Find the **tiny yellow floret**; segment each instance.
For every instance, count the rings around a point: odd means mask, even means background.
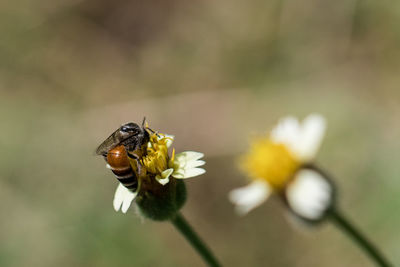
[[[162,134],[157,134],[155,133],[150,136],[149,144],[147,150],[147,154],[142,158],[141,162],[148,172],[156,175],[161,173],[168,168],[168,164],[169,160],[167,142],[170,138],[166,137]]]
[[[172,154],[168,163],[168,167],[170,168],[174,168],[175,154],[175,150],[173,147]]]
[[[284,144],[274,143],[268,138],[258,138],[251,144],[250,151],[240,159],[240,167],[254,179],[264,179],[269,183],[274,190],[282,190],[292,177],[300,166],[300,162],[293,156]]]

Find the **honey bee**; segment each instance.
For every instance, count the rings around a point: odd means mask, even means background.
[[[143,171],[141,166],[140,159],[146,152],[147,144],[149,141],[149,136],[148,127],[144,127],[145,119],[144,119],[141,126],[132,122],[124,124],[111,134],[96,150],[96,155],[102,155],[108,164],[108,166],[116,176],[119,182],[134,193],[138,188],[138,179],[142,174]],[[132,165],[129,158],[137,164]]]

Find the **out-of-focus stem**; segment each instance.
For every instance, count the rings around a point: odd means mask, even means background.
[[[349,222],[343,215],[341,212],[336,209],[332,209],[330,215],[330,219],[345,233],[362,249],[363,249],[366,254],[373,260],[374,260],[377,266],[387,267],[392,266],[386,258],[382,254],[377,247],[372,244],[360,231],[356,229],[354,225]]]
[[[222,266],[220,265],[215,257],[205,244],[199,237],[184,218],[180,213],[177,213],[175,217],[171,219],[172,224],[180,231],[193,247],[201,256],[208,265],[214,267],[218,267]]]

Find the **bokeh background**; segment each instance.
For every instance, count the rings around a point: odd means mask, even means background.
[[[0,204],[2,214],[0,222],[0,266],[204,266],[200,258],[170,224],[141,220],[132,212],[126,215],[114,212],[111,203],[117,182],[105,166],[103,159],[94,156],[94,149],[120,124],[129,121],[140,121],[146,116],[152,128],[176,135],[176,150],[196,150],[206,153],[207,173],[201,177],[187,181],[189,198],[183,212],[199,233],[214,250],[225,266],[373,266],[358,248],[331,224],[327,223],[310,232],[294,226],[288,220],[279,200],[274,198],[244,218],[236,217],[226,195],[231,189],[248,183],[233,163],[245,150],[251,136],[265,132],[281,117],[289,114],[303,117],[312,112],[322,113],[329,121],[328,132],[317,161],[333,175],[339,190],[339,205],[396,265],[400,265],[400,210],[400,125],[400,75],[400,1],[349,0],[343,1],[315,0],[186,1],[80,0],[23,0],[0,2]]]

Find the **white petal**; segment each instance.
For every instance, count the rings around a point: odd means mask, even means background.
[[[186,162],[186,168],[194,168],[199,167],[205,165],[205,161],[201,160],[193,160]]]
[[[203,157],[205,155],[202,153],[191,151],[187,151],[178,154],[175,156],[174,165],[174,173],[171,175],[175,178],[180,179],[189,178],[203,174],[206,172],[204,169],[197,167],[205,165],[205,161],[199,159]]]
[[[173,168],[171,168],[164,170],[161,174],[162,178],[169,178],[169,177],[173,172]]]
[[[186,152],[182,152],[175,155],[175,160],[180,161],[190,161],[197,160],[205,156],[204,155],[204,154],[199,152],[191,151],[184,151]]]
[[[136,196],[138,194],[132,192],[121,184],[119,184],[116,190],[113,202],[114,209],[117,211],[121,210],[124,213],[126,213],[131,204],[131,203]]]
[[[235,209],[239,215],[245,215],[251,210],[263,203],[268,198],[271,193],[271,189],[268,183],[262,180],[257,180],[244,187],[233,190],[229,193],[229,198],[232,203],[236,205]]]
[[[115,211],[119,211],[120,208],[122,204],[124,195],[124,189],[126,188],[119,183],[114,196],[113,202],[113,206],[115,210]]]
[[[160,177],[162,176],[156,175],[155,179],[162,185],[167,185],[165,184],[169,183],[170,179],[169,181],[169,176],[168,178],[164,178]]]
[[[324,136],[326,126],[325,119],[321,115],[315,114],[311,114],[300,124],[296,118],[292,117],[288,117],[281,119],[277,126],[271,131],[271,139],[275,142],[285,144],[293,154],[296,157],[302,162],[308,162],[313,160],[317,153]]]
[[[295,118],[290,116],[284,118],[280,120],[276,127],[271,131],[271,139],[276,143],[280,143],[286,145],[291,152],[297,157],[296,150],[297,145],[300,141],[301,135],[301,129],[299,121]]]
[[[160,174],[162,175],[156,175],[156,177],[155,177],[158,182],[163,185],[167,184],[169,181],[169,176],[173,173],[174,169],[172,168],[170,168],[165,170]]]
[[[316,220],[320,219],[331,205],[332,201],[332,193],[333,191],[330,183],[319,173],[313,170],[307,169],[303,169],[298,172],[291,183],[288,186],[286,190],[286,195],[289,206],[293,212],[301,217],[312,220]]]
[[[169,135],[165,134],[165,137],[168,138],[166,142],[167,148],[169,148],[172,144],[174,140],[174,136],[173,135]]]
[[[300,158],[303,162],[307,162],[312,161],[315,157],[318,151],[323,139],[325,134],[326,124],[325,118],[320,115],[316,114],[312,114],[307,117],[303,122],[302,127],[301,139],[297,146],[297,153],[299,154]]]
[[[199,168],[189,168],[191,169],[183,170],[185,171],[179,170],[177,171],[172,174],[173,177],[179,179],[184,179],[193,177],[201,175],[205,173],[206,172],[205,169]]]

